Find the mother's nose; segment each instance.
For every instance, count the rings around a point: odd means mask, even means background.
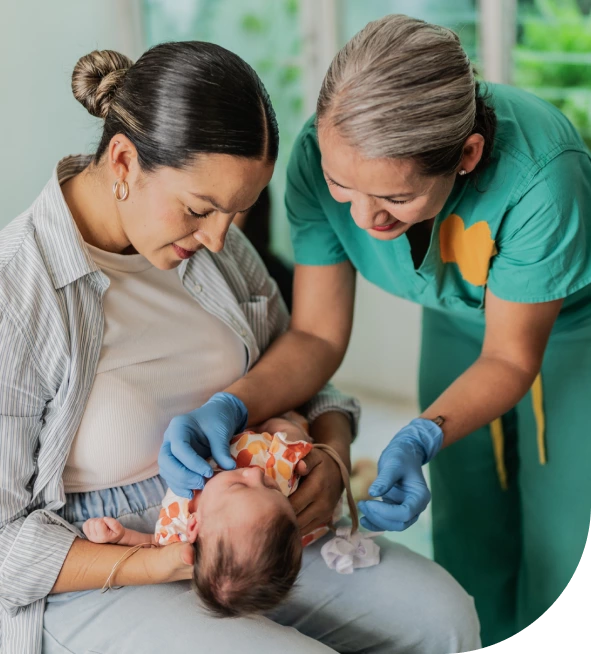
[[[232,222],[233,216],[224,215],[215,220],[207,221],[203,228],[198,230],[193,233],[194,238],[211,252],[216,253],[220,252],[224,247],[226,237],[229,229]]]

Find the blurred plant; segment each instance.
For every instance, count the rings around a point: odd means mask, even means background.
[[[516,85],[530,89],[559,108],[580,131],[587,143],[591,146],[591,17],[587,0],[535,0],[522,3],[522,18],[518,43],[514,53],[515,65],[514,81]]]

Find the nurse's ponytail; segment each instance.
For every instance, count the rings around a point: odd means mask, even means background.
[[[473,68],[455,33],[451,30],[403,15],[390,15],[370,23],[349,41],[334,58],[324,79],[317,104],[317,122],[328,121],[347,141],[367,158],[410,158],[416,160],[425,175],[443,175],[455,173],[460,162],[465,141],[471,134],[480,133],[485,139],[483,155],[475,171],[481,170],[490,160],[496,127],[494,110],[474,77]]]
[[[189,164],[196,155],[214,153],[266,160],[273,164],[277,158],[279,137],[276,117],[267,92],[254,70],[237,55],[215,44],[195,41],[162,44],[152,48],[142,55],[135,64],[125,56],[111,50],[95,51],[81,58],[76,65],[72,77],[72,89],[75,97],[91,114],[104,120],[103,134],[95,155],[95,163],[99,163],[112,137],[119,133],[128,137],[136,147],[140,164],[146,172],[161,166],[180,168]]]

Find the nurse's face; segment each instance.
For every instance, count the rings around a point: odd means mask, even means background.
[[[432,219],[441,211],[453,187],[455,175],[429,177],[421,174],[417,164],[409,159],[366,159],[343,139],[332,126],[321,123],[318,130],[323,172],[332,197],[338,202],[351,204],[351,214],[358,227],[367,231],[373,237],[380,240],[393,240],[409,230],[413,224]]]
[[[136,251],[144,256],[156,267],[163,270],[175,268],[199,249],[204,247],[214,253],[222,250],[229,227],[235,217],[248,211],[256,202],[262,190],[269,184],[273,171],[273,165],[266,161],[219,154],[205,154],[199,156],[190,166],[181,170],[164,167],[147,174],[140,170],[136,159],[126,161],[127,174],[125,178],[129,185],[129,197],[123,201],[116,203],[120,228],[127,242]]]

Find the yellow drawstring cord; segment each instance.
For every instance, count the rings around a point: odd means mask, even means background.
[[[535,379],[531,389],[533,410],[536,422],[537,432],[537,441],[540,465],[545,465],[547,462],[545,435],[545,419],[543,403],[543,397],[541,373]]]
[[[537,438],[537,442],[540,465],[546,465],[547,459],[545,437],[545,417],[543,403],[543,397],[541,373],[535,379],[531,389],[533,411],[536,424]],[[504,457],[504,432],[501,418],[497,418],[490,424],[490,428],[494,454],[497,473],[501,488],[506,491],[508,487],[507,472]]]
[[[504,433],[501,418],[496,418],[490,425],[491,434],[497,473],[502,490],[507,490],[508,486],[507,479],[507,473],[504,458]]]

